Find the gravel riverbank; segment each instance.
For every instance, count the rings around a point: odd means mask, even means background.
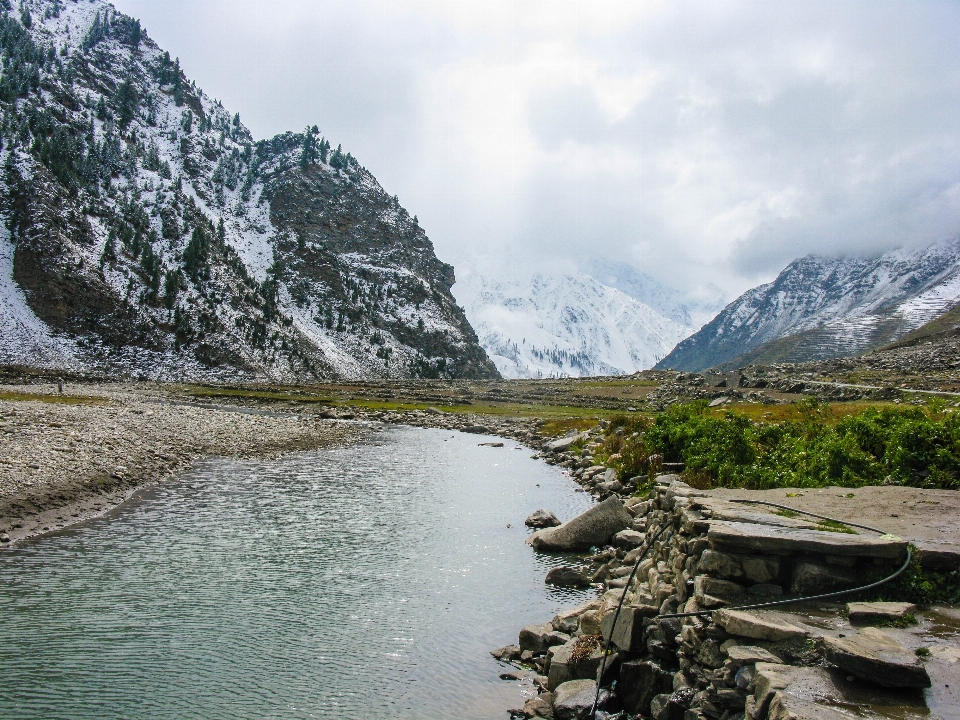
[[[75,394],[57,395],[54,389],[38,399],[20,399],[44,393],[36,387],[3,387],[0,402],[0,540],[5,544],[61,528],[103,513],[127,499],[137,488],[173,477],[202,456],[271,457],[282,453],[357,440],[371,430],[361,424],[346,424],[311,414],[271,413],[216,406],[203,407],[176,401],[159,390],[152,391],[142,386],[79,386]]]

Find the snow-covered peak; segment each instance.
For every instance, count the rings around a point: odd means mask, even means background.
[[[627,374],[651,367],[693,329],[659,313],[621,291],[603,284],[586,274],[570,273],[551,275],[513,270],[495,278],[475,271],[461,271],[453,291],[479,336],[481,344],[504,377],[553,377]]]

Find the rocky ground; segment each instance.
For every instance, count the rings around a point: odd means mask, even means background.
[[[960,718],[960,609],[943,607],[925,608],[895,603],[843,605],[843,598],[742,611],[736,608],[860,587],[890,574],[904,561],[907,544],[913,545],[924,573],[960,573],[960,494],[901,487],[697,491],[670,475],[662,475],[646,499],[633,495],[637,478],[621,478],[591,457],[605,429],[602,421],[594,428],[541,443],[544,461],[564,468],[602,503],[563,524],[544,508],[526,521],[537,530],[529,541],[536,551],[574,553],[590,550],[579,564],[568,561],[548,572],[546,583],[598,587],[598,598],[520,631],[518,643],[491,652],[503,665],[518,668],[501,676],[526,682],[535,692],[514,717],[588,718],[597,697],[601,710],[595,716],[663,720],[840,720],[852,709],[859,718]],[[884,531],[840,526],[757,502],[771,503]]]

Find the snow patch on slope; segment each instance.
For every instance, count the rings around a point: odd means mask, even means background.
[[[13,262],[14,248],[7,229],[3,227],[0,231],[0,329],[0,363],[18,363],[28,356],[33,364],[42,367],[71,367],[77,365],[76,357],[77,347],[71,340],[54,336],[46,325],[31,310],[22,291],[13,279]]]

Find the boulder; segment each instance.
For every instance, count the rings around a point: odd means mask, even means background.
[[[847,605],[848,618],[852,624],[868,624],[903,621],[907,615],[911,615],[916,612],[917,608],[915,604],[900,602],[854,602]]]
[[[554,629],[571,635],[578,629],[580,616],[589,611],[594,610],[600,607],[601,603],[599,599],[594,599],[572,609],[564,610],[559,613],[552,619],[551,624]]]
[[[591,583],[591,578],[579,569],[565,566],[552,568],[547,574],[544,582],[551,585],[571,587],[585,587]]]
[[[505,662],[518,660],[521,656],[522,650],[519,646],[513,645],[509,645],[489,652],[490,654],[497,659]]]
[[[548,692],[542,693],[537,696],[526,701],[523,708],[523,713],[530,718],[545,718],[552,719],[555,717],[553,709],[553,694]]]
[[[593,707],[597,691],[597,683],[593,680],[582,679],[569,681],[558,686],[554,692],[554,717],[558,720],[587,720]],[[601,691],[599,706],[603,705],[609,694],[605,691]]]
[[[551,649],[548,679],[548,689],[553,690],[559,686],[571,680],[582,679],[596,679],[603,661],[603,648],[595,636],[585,636],[581,638],[572,639],[563,645]],[[606,666],[607,670],[611,669],[617,661],[617,655],[611,654],[607,659]]]
[[[738,611],[721,609],[713,614],[713,621],[725,629],[730,635],[771,642],[777,642],[783,640],[806,638],[809,634],[805,630],[784,621],[776,616],[749,611]]]
[[[545,509],[541,509],[536,511],[526,518],[525,525],[529,527],[540,528],[546,528],[558,526],[562,523],[559,520],[551,511]]]
[[[519,633],[519,645],[522,650],[528,651],[536,655],[546,652],[549,647],[566,643],[569,639],[569,635],[556,631],[550,622],[545,624],[526,626]]]
[[[544,446],[547,451],[554,452],[562,452],[567,450],[574,444],[580,440],[585,439],[590,436],[586,433],[577,434],[571,435],[549,442]]]
[[[574,551],[607,544],[615,534],[629,527],[633,518],[617,496],[611,496],[575,518],[559,526],[538,531],[526,541],[536,549],[543,551]]]
[[[926,688],[931,686],[929,675],[918,657],[887,633],[876,628],[865,628],[851,638],[823,637],[825,660],[857,677],[888,687],[913,688]]]

